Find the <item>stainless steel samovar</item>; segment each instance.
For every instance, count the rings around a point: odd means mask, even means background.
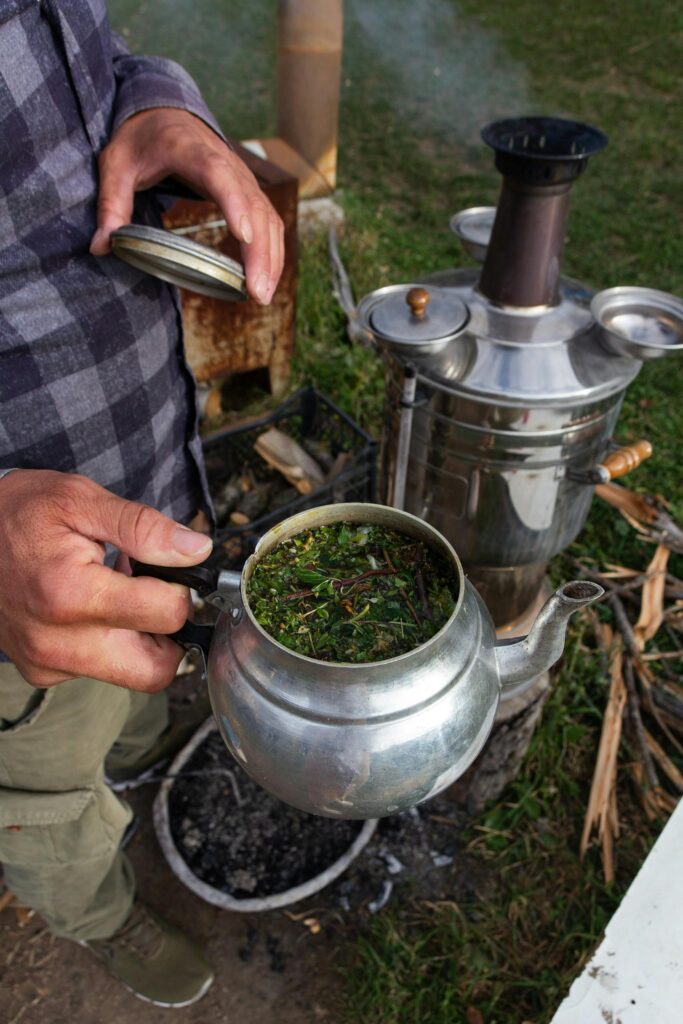
[[[612,439],[624,394],[645,360],[683,349],[683,301],[671,295],[646,288],[613,288],[596,295],[580,283],[559,274],[570,188],[590,157],[606,145],[605,135],[590,126],[555,118],[523,118],[490,124],[482,133],[504,178],[497,208],[473,208],[455,216],[452,225],[470,254],[483,260],[483,266],[439,272],[426,282],[382,288],[365,297],[358,307],[358,320],[386,352],[388,409],[383,450],[384,500],[432,523],[453,544],[498,626],[522,633],[540,600],[549,560],[574,540],[586,520],[595,486],[635,467],[651,450],[646,441],[618,451]]]

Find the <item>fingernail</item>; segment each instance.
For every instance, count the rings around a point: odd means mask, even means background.
[[[172,536],[172,544],[176,551],[181,554],[193,556],[203,554],[207,555],[211,549],[212,545],[211,539],[202,534],[183,527],[177,527]]]
[[[253,240],[253,231],[251,221],[247,215],[242,215],[240,222],[240,231],[243,241],[247,244],[251,244]]]
[[[268,275],[264,272],[258,278],[255,288],[255,292],[257,297],[261,303],[266,304],[269,300],[272,290],[272,283]]]
[[[91,254],[97,248],[101,248],[106,246],[107,237],[105,231],[101,229],[97,229],[91,241],[90,248]]]

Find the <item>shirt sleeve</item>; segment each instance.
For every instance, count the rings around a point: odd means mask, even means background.
[[[224,141],[229,144],[212,113],[206,105],[194,80],[180,65],[169,59],[156,56],[145,56],[131,55],[122,37],[112,31],[112,45],[113,65],[117,88],[111,134],[127,119],[140,111],[161,107],[182,109],[200,118]]]

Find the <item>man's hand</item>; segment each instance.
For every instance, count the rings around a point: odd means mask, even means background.
[[[131,221],[135,191],[147,189],[172,175],[218,204],[230,229],[242,244],[248,292],[262,304],[269,303],[280,276],[284,260],[284,243],[282,222],[247,167],[203,121],[186,111],[168,108],[156,108],[133,115],[119,127],[99,158],[98,228],[91,242],[91,253],[104,256],[109,250],[109,237],[112,231]]]
[[[136,690],[154,692],[166,686],[173,678],[182,655],[180,647],[164,635],[178,630],[187,619],[189,594],[186,589],[150,578],[131,578],[104,565],[104,542],[110,542],[126,555],[154,565],[191,566],[206,558],[212,545],[209,538],[183,527],[151,508],[122,499],[82,476],[39,470],[15,470],[0,481],[0,648],[13,660],[27,681],[38,687],[49,687],[74,676],[89,676]]]

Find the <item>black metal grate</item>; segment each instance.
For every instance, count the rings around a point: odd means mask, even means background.
[[[376,501],[376,461],[377,443],[328,399],[314,388],[300,390],[272,413],[247,425],[226,429],[203,439],[204,456],[211,493],[215,498],[233,474],[249,471],[257,483],[273,480],[280,475],[268,466],[253,449],[254,440],[272,425],[285,432],[300,444],[305,438],[325,443],[333,457],[344,451],[351,456],[341,472],[332,480],[307,495],[302,495],[242,526],[228,525],[219,526],[216,532],[213,559],[218,564],[239,568],[253,550],[259,538],[275,524],[304,509],[342,501]]]

